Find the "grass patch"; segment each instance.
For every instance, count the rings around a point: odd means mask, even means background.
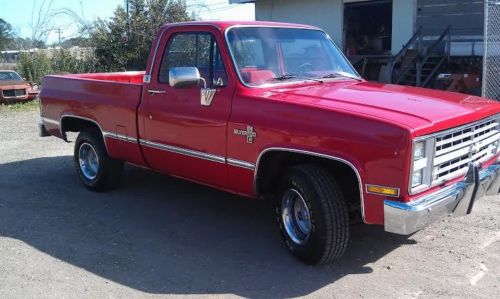
[[[0,104],[0,113],[2,112],[17,111],[32,111],[39,110],[39,100],[37,97],[37,99],[27,102],[23,102],[7,104]]]

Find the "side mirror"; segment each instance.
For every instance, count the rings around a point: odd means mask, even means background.
[[[171,87],[177,88],[188,87],[192,87],[198,85],[201,79],[199,71],[196,67],[176,67],[169,70],[169,83]]]
[[[201,80],[203,83],[203,87],[201,88],[200,95],[201,106],[210,106],[217,90],[212,88],[208,88],[206,80],[200,76],[199,70],[195,67],[176,67],[169,70],[169,83],[171,87],[175,88],[190,87],[197,86]]]

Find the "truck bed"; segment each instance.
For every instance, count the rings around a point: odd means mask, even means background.
[[[40,94],[41,104],[41,116],[47,130],[50,134],[65,139],[65,134],[61,130],[61,126],[71,132],[71,122],[80,121],[88,121],[94,123],[102,130],[106,146],[111,157],[130,161],[140,165],[144,164],[138,143],[137,116],[136,111],[141,99],[143,85],[142,80],[144,72],[122,72],[118,73],[74,74],[46,76],[43,81],[42,90]]]

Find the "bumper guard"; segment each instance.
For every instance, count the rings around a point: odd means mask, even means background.
[[[411,234],[440,219],[448,215],[452,215],[456,217],[464,216],[471,213],[475,200],[488,195],[495,195],[499,193],[500,185],[500,164],[496,163],[479,171],[477,166],[471,164],[464,179],[457,183],[443,189],[410,202],[401,202],[389,200],[384,200],[384,226],[386,231],[398,234],[407,235]]]

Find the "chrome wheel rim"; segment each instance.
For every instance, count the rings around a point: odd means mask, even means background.
[[[87,143],[81,143],[79,150],[79,164],[81,172],[86,179],[91,180],[95,179],[97,177],[99,166],[99,160],[96,152],[94,148],[91,144]]]
[[[310,236],[311,230],[311,222],[309,209],[302,195],[296,189],[289,189],[284,194],[282,198],[281,209],[283,225],[287,234],[293,242],[299,245],[302,245],[306,243]]]

